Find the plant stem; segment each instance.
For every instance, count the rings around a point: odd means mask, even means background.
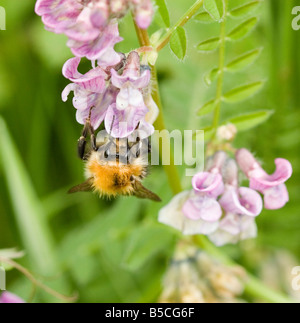
[[[6,263],[19,271],[33,283],[33,285],[38,287],[45,291],[47,293],[53,296],[58,299],[69,302],[74,302],[78,299],[77,295],[69,297],[61,294],[57,292],[51,288],[45,285],[39,281],[25,268],[16,262],[11,259],[3,257],[0,256],[0,262]]]
[[[164,154],[164,152],[171,151],[170,161],[170,165],[163,165],[168,178],[169,183],[173,193],[175,195],[181,192],[182,190],[180,177],[177,169],[174,163],[174,159],[168,138],[163,138],[162,142],[164,143],[165,147],[159,147],[160,151],[159,151],[161,158]],[[155,129],[161,131],[166,129],[164,121],[163,113],[163,109],[160,94],[159,87],[157,75],[157,71],[155,66],[151,66],[152,80],[153,83],[152,88],[152,96],[160,111],[159,115],[155,123]],[[142,47],[146,47],[151,46],[149,36],[147,30],[143,30],[138,27],[136,23],[134,23],[137,35],[139,42]],[[164,158],[160,159],[164,160]],[[168,145],[168,147],[165,146]]]
[[[221,104],[223,87],[224,72],[225,62],[225,58],[226,36],[226,18],[227,12],[228,0],[224,0],[224,18],[222,22],[221,21],[220,40],[219,61],[219,73],[217,85],[216,102],[215,110],[214,112],[213,125],[214,131],[216,131],[218,127],[220,119]]]
[[[250,296],[260,300],[263,300],[272,303],[296,303],[297,301],[286,296],[279,292],[273,290],[267,286],[262,283],[261,281],[251,274],[247,273],[248,280],[245,285],[245,293]],[[224,264],[228,266],[237,266],[238,264],[236,263],[225,254],[216,247],[210,242],[208,240],[205,236],[193,236],[193,243],[202,249],[207,251],[211,255],[216,258]]]
[[[173,33],[179,26],[183,26],[193,17],[203,4],[203,1],[205,0],[197,0],[194,4],[178,21],[174,26],[169,29],[165,36],[161,39],[160,43],[156,46],[156,50],[157,52],[161,50],[168,44],[171,37]]]

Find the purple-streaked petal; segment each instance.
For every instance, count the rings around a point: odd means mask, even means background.
[[[292,168],[291,164],[288,160],[280,158],[277,158],[275,161],[276,167],[276,171],[271,175],[269,175],[265,173],[265,176],[259,177],[254,173],[250,172],[250,186],[251,188],[259,191],[262,192],[269,188],[277,186],[284,183],[291,177],[292,173]]]
[[[151,76],[151,74],[149,70],[145,70],[142,74],[141,76],[137,76],[133,77],[133,76],[120,75],[113,69],[111,70],[112,78],[112,84],[118,88],[122,88],[126,83],[130,83],[132,87],[136,88],[137,89],[141,89],[147,87],[149,84]]]
[[[242,215],[257,216],[261,213],[263,205],[261,196],[255,191],[249,188],[243,187],[236,189],[235,187],[227,186],[224,193],[219,202],[226,212]]]
[[[122,111],[117,108],[116,104],[112,104],[109,108],[106,115],[105,120],[105,125],[106,131],[116,138],[123,138],[129,136],[136,128],[141,120],[143,120],[148,111],[148,110],[145,106],[138,109],[128,108]]]
[[[0,305],[1,303],[4,304],[14,303],[16,304],[20,303],[24,303],[26,302],[17,296],[11,293],[7,292],[3,292],[0,296]]]
[[[101,64],[101,58],[104,57],[108,59],[107,54],[106,56],[107,51],[112,52],[113,48],[116,44],[123,39],[119,37],[118,24],[113,22],[107,26],[103,31],[100,36],[93,41],[89,42],[81,42],[69,39],[68,44],[69,48],[70,47],[72,51],[75,56],[82,57],[86,56],[90,60],[99,60]],[[107,66],[113,66],[119,63],[121,59],[120,56],[115,54],[110,57],[109,62],[106,62]]]
[[[195,191],[196,192],[204,194],[210,197],[214,197],[215,198],[222,194],[224,190],[224,185],[222,180],[222,176],[219,174],[214,174],[207,172],[202,172],[195,175],[192,180],[192,184]]]
[[[53,31],[57,33],[62,33],[72,26],[76,24],[77,19],[80,14],[83,7],[78,1],[74,0],[59,0],[61,1],[53,0],[37,1],[35,9],[38,15],[42,16],[42,20],[45,25],[47,29],[51,29]]]
[[[107,74],[99,67],[94,68],[84,75],[78,72],[78,68],[81,58],[71,58],[64,64],[63,69],[63,75],[70,80],[75,83],[79,85],[84,89],[88,91],[98,93],[102,93],[105,89],[106,84],[105,81]]]
[[[197,195],[188,199],[185,203],[182,210],[185,216],[190,219],[193,220],[197,220],[201,219],[208,222],[214,222],[218,221],[221,217],[222,216],[222,212],[221,208],[219,204],[215,199],[203,196],[197,196]]]
[[[276,186],[268,189],[264,191],[264,200],[265,208],[270,210],[279,209],[283,207],[289,200],[289,194],[288,192],[285,184],[281,184],[281,185]]]

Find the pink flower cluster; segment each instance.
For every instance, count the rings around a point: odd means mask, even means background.
[[[158,109],[154,102],[147,107],[145,103],[149,101],[147,95],[149,91],[151,74],[148,68],[141,68],[140,63],[140,58],[137,52],[133,51],[124,59],[124,63],[105,70],[99,66],[94,68],[84,75],[78,72],[78,66],[80,62],[80,58],[73,58],[67,61],[63,68],[63,75],[73,82],[64,89],[62,96],[63,101],[66,101],[70,92],[74,92],[73,104],[77,111],[76,120],[83,125],[90,114],[92,127],[96,130],[104,120],[106,131],[116,138],[123,138],[128,136],[134,132],[137,128],[144,133],[144,137],[150,136],[154,131],[152,124],[146,121],[151,119],[150,114],[156,114]]]
[[[264,194],[264,205],[266,209],[280,209],[288,202],[289,198],[285,183],[292,176],[292,167],[288,160],[282,159],[275,159],[276,169],[273,175],[268,175],[249,151],[244,148],[237,151],[235,159],[230,159],[226,153],[222,151],[218,152],[208,160],[206,171],[196,174],[192,180],[193,190],[184,192],[178,195],[164,208],[160,212],[159,221],[180,230],[186,235],[205,234],[218,246],[230,243],[236,243],[241,240],[256,237],[257,231],[255,219],[261,212],[263,208],[263,201],[259,193]],[[239,168],[249,179],[250,187],[239,187]]]
[[[118,25],[118,19],[123,17],[130,9],[134,12],[136,22],[139,27],[143,29],[148,28],[152,20],[153,14],[153,9],[151,0],[38,0],[35,7],[36,13],[41,16],[47,30],[57,33],[66,35],[69,39],[67,44],[71,49],[74,55],[78,57],[86,57],[91,60],[97,60],[100,66],[112,66],[116,64],[120,61],[120,57],[114,50],[114,46],[123,39],[119,36]]]
[[[127,56],[116,52],[114,46],[123,39],[119,36],[118,21],[130,10],[134,13],[136,24],[143,29],[148,28],[152,20],[153,14],[153,8],[151,0],[38,0],[35,9],[37,14],[41,16],[47,30],[57,33],[62,33],[68,36],[68,45],[76,57],[72,58],[66,62],[63,68],[63,75],[72,82],[63,90],[62,99],[66,101],[70,92],[74,92],[73,104],[77,111],[76,118],[80,124],[84,124],[88,118],[91,118],[91,123],[95,130],[104,122],[107,132],[114,137],[122,138],[128,136],[138,129],[144,137],[151,135],[154,130],[152,124],[157,117],[158,109],[151,97],[150,79],[151,75],[149,66],[140,66],[140,55],[134,51]],[[92,69],[85,74],[81,74],[78,69],[82,56],[92,61]]]

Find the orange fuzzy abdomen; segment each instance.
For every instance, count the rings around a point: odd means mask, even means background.
[[[93,185],[94,189],[102,195],[114,196],[119,195],[131,195],[133,192],[133,187],[131,181],[131,176],[139,177],[142,172],[142,166],[138,165],[124,165],[120,164],[110,165],[100,165],[95,159],[89,164],[87,166],[87,170],[93,179]]]

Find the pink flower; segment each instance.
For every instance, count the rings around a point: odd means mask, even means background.
[[[117,93],[117,89],[112,87],[106,88],[106,82],[108,75],[99,67],[94,68],[84,75],[78,72],[78,66],[80,62],[81,58],[72,58],[66,62],[63,68],[63,75],[73,82],[66,87],[62,93],[62,101],[67,101],[68,96],[71,91],[74,91],[73,106],[77,109],[76,118],[80,124],[84,124],[91,113],[91,123],[95,130],[100,126],[104,119],[109,106],[114,102]]]
[[[0,304],[18,303],[24,303],[26,302],[17,296],[11,293],[7,292],[3,292],[0,296]]]
[[[154,13],[153,7],[151,1],[152,0],[131,0],[134,5],[134,13],[136,22],[138,26],[142,29],[146,29],[150,26]]]
[[[256,191],[249,188],[243,187],[238,187],[238,170],[236,162],[232,159],[226,162],[224,169],[225,191],[221,198],[219,202],[225,211],[231,213],[241,215],[254,216],[258,216],[261,212],[263,207],[262,200],[260,196]]]
[[[257,237],[257,227],[255,222],[255,218],[243,215],[239,215],[230,213],[228,213],[220,222],[218,230],[213,233],[209,235],[209,239],[217,246],[222,246],[229,243],[234,244],[238,243],[240,241]]]
[[[272,175],[268,175],[262,168],[251,153],[245,149],[240,149],[236,154],[236,159],[239,165],[242,170],[250,180],[250,188],[254,189],[264,194],[265,209],[278,209],[284,206],[289,200],[289,196],[286,187],[284,183],[291,177],[292,173],[292,167],[289,161],[285,159],[279,158],[275,160],[276,167],[276,171]]]
[[[74,54],[79,57],[86,57],[91,60],[98,60],[98,64],[102,66],[111,66],[115,65],[120,61],[120,57],[113,49],[116,43],[122,40],[119,36],[118,26],[116,20],[110,20],[110,9],[107,0],[99,0],[95,1],[89,0],[80,1],[76,0],[38,0],[34,9],[38,15],[42,16],[42,20],[48,30],[57,33],[63,33],[67,35],[69,39],[68,44]]]
[[[141,74],[140,67],[140,58],[137,52],[131,52],[128,57],[123,73],[120,75],[113,69],[110,71],[112,76],[111,81],[115,87],[120,89],[116,99],[116,103],[111,105],[108,110],[106,119],[105,120],[105,126],[107,131],[111,130],[111,135],[114,137],[123,138],[128,136],[142,123],[148,136],[152,134],[154,130],[153,126],[145,122],[145,117],[149,111],[145,104],[143,94],[141,90],[149,85],[151,75],[149,70],[144,70]]]
[[[199,194],[207,196],[207,197],[216,198],[221,194],[222,194],[224,190],[224,186],[223,181],[221,174],[216,174],[208,172],[202,172],[195,175],[192,180],[192,184],[195,192]]]
[[[184,191],[173,198],[170,203],[160,210],[159,215],[159,222],[170,226],[180,231],[185,235],[205,234],[209,234],[217,230],[219,224],[218,221],[204,221],[199,215],[197,219],[193,219],[186,217],[183,210],[186,206],[185,205],[191,198],[191,191]],[[207,206],[207,210],[210,209],[214,212],[214,206],[208,202]]]
[[[195,175],[192,180],[192,184],[194,190],[184,204],[183,203],[182,211],[185,217],[196,222],[197,222],[197,233],[208,234],[214,231],[218,226],[218,222],[222,215],[222,210],[220,205],[216,199],[224,190],[224,186],[221,174],[220,174],[224,163],[227,157],[226,152],[217,152],[210,161],[209,166],[209,172],[202,172]]]

